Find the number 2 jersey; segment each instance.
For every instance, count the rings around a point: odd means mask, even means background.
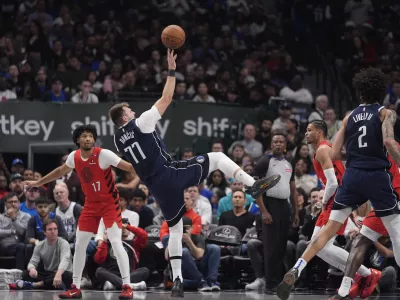
[[[390,163],[388,159],[388,155],[383,143],[382,128],[382,123],[380,119],[380,112],[384,107],[377,103],[368,105],[362,104],[352,111],[348,119],[346,130],[346,137],[347,143],[346,148],[347,158],[346,168],[369,169],[390,169]]]
[[[80,180],[82,189],[86,197],[85,202],[99,202],[115,198],[118,192],[115,183],[111,168],[111,166],[117,166],[121,160],[116,154],[109,150],[103,149],[98,147],[94,147],[93,152],[87,160],[82,159],[81,154],[81,150],[77,150],[70,153],[65,164],[70,168],[74,168],[75,169]]]
[[[145,112],[137,119],[133,119],[117,130],[114,136],[114,142],[117,150],[122,153],[125,159],[131,163],[139,177],[145,182],[157,174],[161,173],[166,169],[165,166],[172,162],[172,160],[164,143],[158,135],[155,129],[155,124],[161,117],[156,107],[153,106],[151,109]]]

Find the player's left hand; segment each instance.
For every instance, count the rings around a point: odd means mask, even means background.
[[[292,218],[293,226],[294,227],[296,228],[299,227],[300,221],[298,212],[294,213],[296,214],[293,214]]]
[[[24,189],[25,190],[29,190],[31,188],[36,187],[40,187],[41,185],[37,182],[39,181],[24,181],[22,182]]]

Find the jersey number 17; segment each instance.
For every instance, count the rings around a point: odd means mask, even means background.
[[[139,144],[137,143],[139,142],[134,142],[129,146],[125,148],[124,149],[124,150],[126,153],[129,152],[135,163],[139,163],[139,161],[137,157],[134,152],[135,149],[137,149],[137,151],[140,155],[143,161],[146,157]]]

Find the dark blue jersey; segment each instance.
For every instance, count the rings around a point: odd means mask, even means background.
[[[118,129],[114,135],[114,142],[117,149],[124,157],[127,161],[131,163],[140,179],[145,181],[145,180],[164,170],[166,164],[169,164],[172,160],[163,141],[159,137],[155,130],[151,133],[142,133],[136,124],[136,120],[134,119]]]
[[[384,148],[382,133],[382,123],[380,119],[380,112],[384,107],[379,104],[366,105],[362,104],[352,111],[348,119],[346,130],[346,136],[347,144],[346,149],[348,160],[347,158],[346,168],[369,169],[389,169],[390,163],[387,157],[387,152],[385,146]]]

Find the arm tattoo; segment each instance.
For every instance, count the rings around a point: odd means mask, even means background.
[[[388,115],[387,115],[382,124],[383,136],[384,139],[394,139],[394,131],[393,127],[396,122],[397,117],[395,112],[391,111],[389,111]]]

